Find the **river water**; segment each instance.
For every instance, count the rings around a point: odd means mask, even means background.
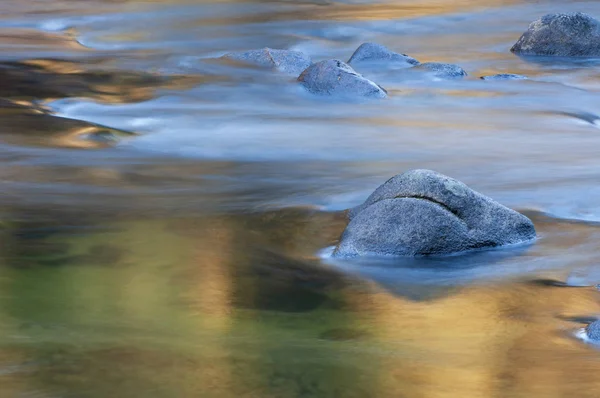
[[[547,13],[581,11],[600,17],[600,3],[593,1],[446,0],[246,1],[6,0],[0,4],[0,397],[427,397],[600,397],[600,349],[577,338],[577,332],[600,313],[600,266],[596,257],[600,246],[600,138],[594,115],[600,115],[600,60],[519,59],[508,51],[530,22]],[[343,210],[362,202],[373,189],[393,175],[415,168],[428,168],[447,174],[533,218],[540,239],[530,246],[437,259],[332,261],[322,255],[339,237],[346,223]],[[311,97],[296,85],[293,76],[213,61],[228,51],[267,47],[303,50],[314,59],[347,58],[364,41],[374,41],[421,60],[458,63],[470,74],[462,81],[426,80],[394,73],[364,73],[390,92],[383,101],[341,101]],[[516,72],[531,78],[524,81],[482,81],[479,75]]]

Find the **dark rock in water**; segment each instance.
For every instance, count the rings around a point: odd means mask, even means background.
[[[359,74],[347,64],[338,60],[327,60],[316,63],[310,66],[298,77],[298,81],[311,93],[322,95],[330,95],[350,97],[361,97],[384,98],[387,96],[386,90]]]
[[[485,80],[491,81],[500,80],[522,80],[529,79],[525,76],[516,74],[510,74],[502,73],[504,74],[500,74],[485,76],[481,76],[480,79]]]
[[[600,343],[600,320],[596,320],[596,321],[590,324],[586,327],[586,334],[589,339],[595,342]]]
[[[286,73],[295,74],[299,74],[312,64],[310,57],[302,52],[287,50],[264,48],[250,51],[229,53],[223,56],[223,58],[233,60],[239,62],[262,67],[276,69]]]
[[[440,63],[428,62],[430,63],[423,63],[415,67],[415,69],[420,70],[424,70],[433,74],[435,77],[449,79],[457,78],[461,78],[467,76],[467,74],[460,66],[452,64]]]
[[[520,243],[533,240],[536,235],[533,223],[525,216],[504,206],[481,194],[474,191],[461,182],[430,170],[413,170],[392,178],[375,190],[365,203],[349,211],[350,222],[343,234],[340,242],[333,253],[334,257],[350,257],[364,255],[398,255],[411,256],[448,254],[483,248],[489,248]]]
[[[352,65],[365,64],[373,64],[406,68],[421,64],[419,61],[405,54],[400,54],[392,51],[382,45],[374,43],[362,43],[347,62]]]
[[[555,56],[564,57],[591,57],[600,56],[600,22],[587,14],[578,13],[570,14],[549,14],[531,23],[528,29],[510,50],[515,53],[521,55]]]

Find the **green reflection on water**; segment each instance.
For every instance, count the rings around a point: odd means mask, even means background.
[[[330,286],[343,284],[325,272],[323,277],[299,275],[298,263],[278,274],[275,264],[285,257],[260,258],[234,247],[244,240],[238,227],[226,220],[208,221],[197,233],[186,227],[182,230],[174,222],[150,221],[112,225],[109,232],[86,233],[79,235],[50,234],[40,237],[20,238],[3,257],[6,263],[0,269],[0,313],[1,325],[0,346],[6,360],[0,363],[0,369],[13,369],[0,376],[15,382],[13,394],[34,390],[69,396],[286,396],[330,395],[356,384],[356,396],[368,396],[367,384],[357,384],[365,372],[357,372],[362,354],[342,343],[365,338],[367,334],[352,329],[352,318],[340,310],[344,296]],[[241,227],[253,229],[251,223],[242,223]],[[248,259],[261,264],[249,264]]]
[[[339,215],[292,210],[251,215],[161,220],[137,220],[67,229],[7,223],[3,229],[0,277],[0,396],[87,397],[374,397],[490,397],[494,391],[505,391],[507,396],[547,396],[547,391],[575,394],[575,384],[562,381],[553,384],[556,373],[575,378],[590,391],[600,386],[595,376],[600,368],[596,353],[574,340],[556,333],[574,325],[557,321],[556,314],[583,314],[599,308],[593,290],[556,289],[517,283],[470,287],[433,300],[415,301],[394,295],[365,280],[356,280],[330,269],[312,257],[312,253],[335,240],[345,224]]]

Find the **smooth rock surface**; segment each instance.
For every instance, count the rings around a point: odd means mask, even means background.
[[[349,59],[348,64],[356,66],[357,65],[373,65],[406,68],[421,64],[418,60],[407,55],[394,52],[382,45],[374,43],[362,43]]]
[[[565,57],[591,57],[600,56],[600,22],[594,18],[584,13],[572,13],[570,14],[549,14],[531,23],[528,29],[519,39],[510,50],[515,53],[521,55],[556,56]]]
[[[235,52],[224,55],[223,58],[242,63],[268,68],[272,68],[286,73],[295,74],[299,74],[312,64],[311,58],[302,52],[287,50],[264,48],[242,52]]]
[[[483,248],[489,248],[526,242],[534,239],[536,235],[533,223],[525,216],[504,206],[481,194],[474,191],[461,182],[430,170],[412,170],[392,178],[375,190],[364,203],[349,212],[350,221],[333,253],[334,257],[351,257],[365,255],[396,255],[411,256],[448,254]]]
[[[367,79],[358,73],[348,65],[341,61],[337,60],[325,60],[312,65],[305,70],[297,79],[309,92],[320,95],[327,95],[349,97],[358,97],[385,98],[387,95],[387,91],[375,83]]]
[[[600,320],[598,320],[586,326],[586,334],[589,339],[594,342],[599,343],[600,343]]]
[[[467,72],[463,70],[460,66],[453,64],[441,63],[429,62],[427,63],[423,63],[419,65],[414,67],[415,70],[422,70],[430,73],[436,77],[440,78],[447,79],[461,78],[467,76]]]
[[[481,76],[480,79],[488,81],[507,80],[524,80],[528,79],[526,76],[515,74],[501,73],[503,74],[498,74],[486,76]]]

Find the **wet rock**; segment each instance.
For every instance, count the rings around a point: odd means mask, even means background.
[[[235,52],[226,54],[222,58],[231,60],[242,63],[268,68],[272,68],[283,72],[298,75],[312,64],[311,58],[306,54],[296,51],[264,48],[242,52]]]
[[[419,61],[407,55],[394,52],[382,45],[374,43],[362,43],[348,61],[348,64],[355,65],[363,64],[364,65],[381,65],[406,68],[421,64]]]
[[[360,97],[383,98],[387,96],[387,91],[375,83],[367,79],[358,73],[348,65],[341,61],[337,60],[325,60],[312,65],[305,70],[297,79],[309,92],[320,95],[330,95],[350,97]]]
[[[600,320],[595,320],[597,321],[593,322],[586,327],[586,334],[588,338],[592,341],[599,343],[600,343]]]
[[[504,73],[500,74],[485,76],[481,76],[480,79],[489,81],[508,80],[522,80],[529,79],[525,76],[516,74],[511,74]]]
[[[430,170],[413,170],[392,178],[375,190],[373,194],[361,205],[349,211],[350,222],[344,232],[338,245],[333,253],[334,257],[350,257],[364,255],[397,255],[412,256],[449,254],[483,248],[489,248],[531,241],[536,235],[533,223],[526,217],[471,189],[461,182]]]
[[[600,56],[600,22],[587,14],[579,13],[569,14],[549,14],[531,23],[528,29],[519,39],[511,49],[512,52],[521,55],[555,56],[566,57],[583,57]]]
[[[446,79],[462,78],[468,75],[460,66],[452,64],[442,63],[438,63],[431,62],[427,63],[423,63],[415,67],[416,70],[423,70],[430,73],[436,77]]]

